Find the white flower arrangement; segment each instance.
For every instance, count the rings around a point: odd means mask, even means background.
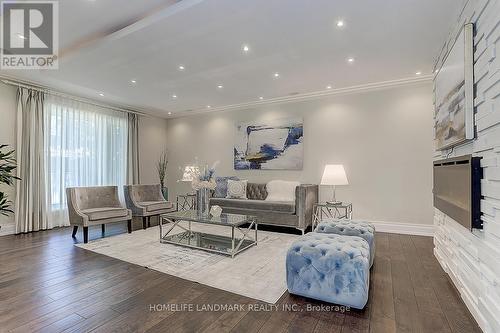
[[[213,165],[212,167],[208,168],[208,166],[205,167],[203,172],[201,172],[193,178],[192,184],[192,188],[195,190],[206,189],[215,190],[216,186],[215,175],[215,171],[219,161],[216,161]]]

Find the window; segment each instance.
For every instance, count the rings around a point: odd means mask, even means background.
[[[47,202],[49,223],[52,227],[68,225],[66,197],[65,189],[68,187],[109,185],[122,186],[126,183],[127,161],[127,113],[108,109],[56,96],[48,95],[45,102],[45,141]]]

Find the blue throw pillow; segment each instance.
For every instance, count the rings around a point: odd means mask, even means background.
[[[232,177],[215,177],[216,185],[215,191],[213,196],[216,198],[226,198],[227,194],[228,181],[229,179],[234,180],[239,180],[239,178],[234,176],[230,176]]]

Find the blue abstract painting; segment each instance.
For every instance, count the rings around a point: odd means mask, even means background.
[[[242,123],[237,125],[237,133],[236,142],[234,148],[234,166],[235,170],[263,169],[272,170],[301,170],[303,167],[303,121],[300,117],[290,119],[280,119],[263,123]]]

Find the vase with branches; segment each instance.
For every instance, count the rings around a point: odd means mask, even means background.
[[[160,156],[160,157],[157,163],[157,170],[160,183],[163,196],[167,201],[168,199],[168,189],[165,185],[166,179],[168,160],[168,151],[164,151]]]
[[[13,185],[15,180],[19,180],[20,179],[13,174],[17,166],[14,156],[15,150],[8,150],[8,145],[4,144],[0,144],[0,184],[4,184],[9,186]],[[5,192],[0,191],[0,215],[7,216],[14,213],[11,207],[12,203],[8,198]]]

